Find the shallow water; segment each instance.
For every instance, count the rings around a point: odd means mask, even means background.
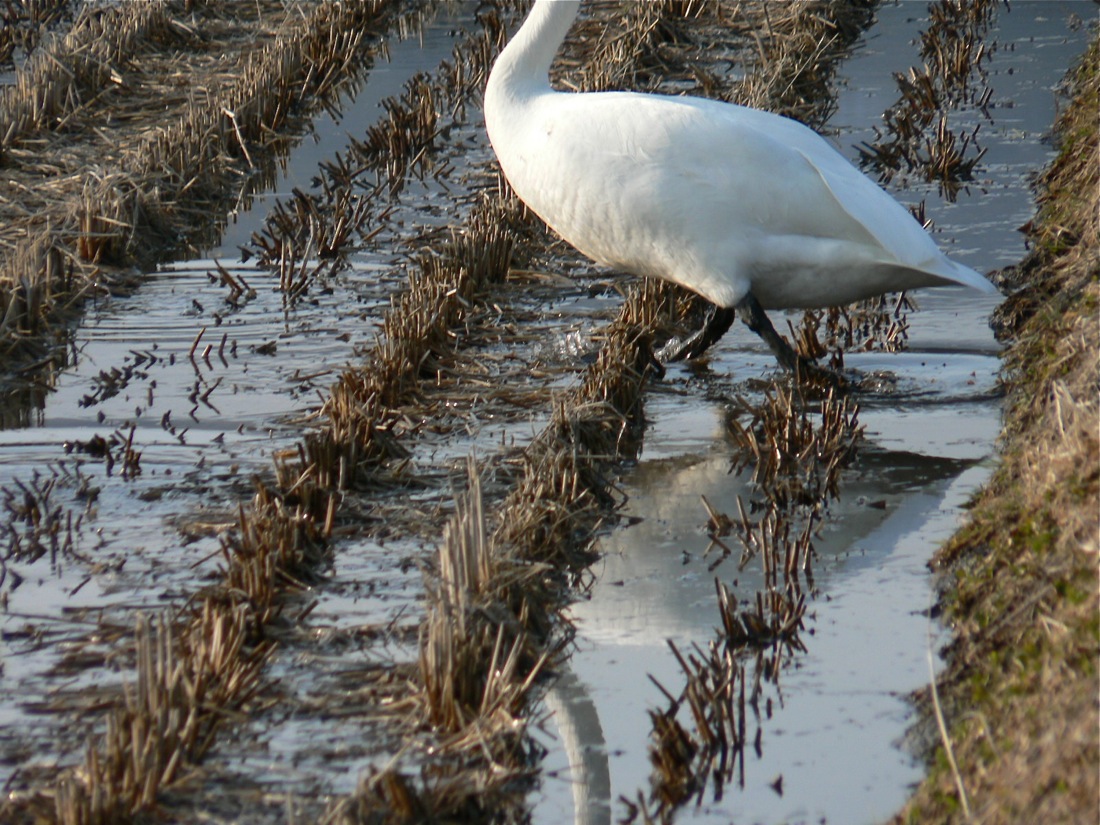
[[[292,156],[273,192],[258,194],[207,258],[164,267],[131,295],[110,300],[89,314],[77,336],[74,361],[42,404],[6,412],[0,435],[0,487],[64,464],[69,474],[53,495],[83,518],[74,531],[81,559],[62,556],[12,566],[24,583],[8,590],[0,643],[0,775],[6,779],[52,740],[64,761],[79,755],[80,733],[52,731],[53,717],[33,714],[25,698],[73,690],[104,673],[63,670],[62,642],[99,618],[185,599],[217,566],[218,533],[231,524],[255,474],[269,473],[272,453],[294,444],[305,416],[338,370],[372,339],[383,307],[404,279],[398,229],[389,230],[346,271],[291,309],[265,275],[233,260],[276,196],[307,185],[321,160],[376,118],[380,98],[398,91],[407,77],[449,55],[456,23],[470,18],[476,3],[464,3],[425,29],[422,43],[394,44],[392,63],[377,67],[341,116],[321,119]],[[905,696],[929,678],[927,656],[943,639],[922,614],[931,599],[925,564],[935,544],[953,530],[961,503],[986,474],[998,422],[996,346],[985,320],[996,301],[954,288],[919,295],[907,354],[849,356],[849,366],[895,373],[896,390],[860,399],[869,441],[845,480],[820,550],[806,651],[783,671],[771,718],[761,719],[762,756],[746,759],[744,789],[729,788],[722,804],[705,804],[694,816],[704,821],[870,821],[892,813],[921,769],[898,744],[913,716]],[[674,691],[681,680],[664,640],[706,642],[718,621],[712,580],[715,574],[747,596],[758,587],[756,571],[737,572],[731,559],[709,573],[701,495],[727,513],[746,485],[728,472],[733,449],[725,434],[725,399],[752,391],[746,382],[771,373],[772,360],[752,334],[737,325],[704,368],[677,368],[649,395],[644,452],[623,483],[631,499],[624,515],[642,520],[607,535],[595,586],[572,610],[580,632],[567,671],[547,700],[555,715],[545,734],[547,778],[532,800],[536,822],[585,821],[611,821],[624,813],[616,798],[647,790],[647,711],[660,699],[647,673]],[[372,731],[351,720],[303,711],[310,699],[336,693],[370,661],[411,659],[421,593],[418,561],[439,537],[343,540],[299,641],[288,642],[271,669],[287,694],[286,706],[211,758],[281,793],[347,792],[365,766],[383,763]],[[1026,176],[1051,155],[1039,139],[1053,119],[1053,87],[1085,39],[1065,25],[1068,12],[1088,18],[1090,2],[1018,3],[1000,17],[997,39],[1017,46],[997,52],[988,70],[995,93],[981,180],[948,206],[925,184],[899,194],[903,201],[926,199],[940,240],[959,260],[983,270],[1015,262],[1024,253],[1018,227],[1032,212]],[[847,154],[896,95],[888,73],[909,66],[924,4],[885,5],[868,42],[842,70],[848,81],[832,123]],[[548,343],[536,352],[516,347],[515,358],[554,363],[573,360],[587,348],[586,334],[619,305],[615,293],[584,280],[574,288],[503,287],[516,306],[539,310]],[[519,445],[541,428],[545,412],[480,423],[472,410],[466,436],[424,436],[415,459],[439,481],[420,495],[433,519],[450,493],[445,471],[475,448],[485,456],[503,442]],[[454,208],[454,194],[430,181],[410,186],[399,205],[409,226],[441,224]],[[142,474],[128,480],[78,449],[93,438],[132,430]],[[224,305],[225,290],[207,278],[217,260],[247,280],[258,294],[238,310]],[[483,159],[489,151],[476,121],[453,139],[455,157]],[[356,634],[392,624],[399,630],[379,652]],[[91,506],[73,477],[78,471],[97,492]],[[572,384],[573,367],[562,369],[552,386]],[[768,785],[783,775],[782,797]],[[570,776],[571,758],[586,769]],[[116,368],[122,379],[99,379]]]
[[[307,188],[319,162],[380,116],[379,100],[395,93],[412,74],[449,56],[457,35],[453,14],[427,25],[419,38],[390,44],[390,62],[376,65],[344,114],[322,116],[315,125],[318,138],[307,137],[292,152],[272,191],[248,198],[253,209],[232,217],[221,245],[204,258],[162,266],[130,295],[112,297],[90,309],[76,334],[69,368],[58,375],[50,392],[15,392],[0,413],[0,488],[57,478],[50,501],[74,517],[73,552],[8,565],[0,650],[4,677],[0,684],[0,779],[6,781],[28,757],[43,756],[65,736],[51,728],[53,717],[27,715],[26,697],[60,689],[57,670],[65,659],[56,642],[79,635],[98,620],[139,607],[158,608],[189,597],[220,565],[219,535],[236,522],[238,505],[251,495],[252,475],[270,476],[273,454],[296,444],[303,420],[357,349],[373,341],[382,311],[405,277],[392,251],[357,258],[352,268],[327,281],[295,306],[288,306],[271,275],[239,261],[241,245],[263,225],[265,207],[297,186]],[[128,438],[132,432],[133,448],[140,452],[140,473],[123,480],[120,466],[81,451],[94,439]],[[219,263],[256,292],[236,308],[226,302],[228,290],[211,279]],[[391,557],[386,579],[394,590],[420,581],[419,571],[394,572]],[[390,619],[389,607],[379,593],[369,612],[374,620]],[[403,601],[420,598],[416,588]]]
[[[919,292],[906,354],[850,354],[845,363],[863,371],[889,370],[899,379],[895,392],[860,399],[867,437],[819,544],[805,653],[795,655],[780,677],[770,717],[748,719],[750,742],[760,727],[761,752],[746,751],[743,788],[729,787],[719,802],[708,788],[698,808],[690,804],[677,819],[704,822],[875,822],[891,816],[923,769],[902,744],[914,716],[908,695],[928,682],[945,638],[940,627],[925,617],[933,599],[927,564],[935,547],[955,530],[971,492],[987,478],[1000,419],[995,380],[998,347],[985,320],[998,300],[954,288]],[[750,497],[747,483],[728,472],[735,449],[727,440],[722,404],[690,395],[650,398],[645,448],[638,467],[624,478],[627,523],[602,542],[606,554],[590,594],[571,611],[579,631],[567,674],[547,699],[557,721],[548,725],[547,777],[535,808],[535,822],[612,822],[626,814],[622,799],[648,793],[650,725],[645,711],[665,704],[649,675],[675,695],[685,680],[666,643],[707,645],[720,621],[714,593],[715,576],[745,599],[762,586],[761,573],[728,560],[711,573],[703,495],[716,510],[736,516],[736,496]],[[1073,13],[1088,18],[1087,3],[1019,3],[1000,15],[989,37],[1000,45],[988,66],[992,122],[970,110],[950,121],[969,128],[982,118],[981,145],[988,150],[976,180],[951,205],[931,185],[914,182],[894,194],[904,203],[925,199],[938,241],[956,259],[982,271],[1013,264],[1026,253],[1018,228],[1031,217],[1030,175],[1054,154],[1041,140],[1055,116],[1055,86],[1085,41],[1066,24]],[[866,41],[840,71],[845,82],[831,126],[843,151],[857,161],[856,144],[874,139],[870,127],[898,95],[890,75],[920,61],[912,42],[922,25],[923,3],[884,4]],[[704,380],[766,369],[770,358],[753,336],[736,326],[720,345]]]

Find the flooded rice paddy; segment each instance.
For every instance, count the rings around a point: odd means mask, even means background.
[[[98,688],[128,678],[111,645],[132,628],[134,610],[182,604],[219,570],[220,536],[233,527],[254,475],[269,475],[273,456],[292,447],[340,369],[375,339],[382,311],[406,282],[405,266],[420,242],[464,207],[467,189],[485,185],[479,169],[490,153],[476,116],[449,136],[445,174],[409,184],[386,222],[345,269],[293,302],[240,253],[276,201],[310,184],[318,165],[379,117],[379,101],[446,57],[477,4],[452,4],[415,39],[393,44],[390,63],[376,67],[340,115],[321,120],[291,155],[275,189],[243,201],[219,246],[200,259],[163,266],[132,292],[97,304],[73,336],[69,369],[11,393],[0,410],[0,483],[9,511],[32,499],[53,528],[37,534],[43,555],[4,567],[0,694],[0,776],[15,786],[40,765],[78,760],[92,715],[76,725],[55,710],[95,706]],[[846,366],[891,377],[858,398],[867,436],[822,529],[800,652],[790,653],[747,722],[750,746],[720,800],[709,790],[678,818],[703,822],[873,822],[899,808],[922,769],[904,741],[913,717],[908,695],[927,681],[945,637],[927,613],[933,599],[926,564],[936,544],[952,532],[969,493],[986,477],[998,430],[997,345],[986,322],[995,302],[959,289],[919,293],[905,353],[849,353]],[[269,820],[282,822],[285,800],[350,792],[363,770],[387,764],[401,746],[363,720],[326,703],[372,666],[415,659],[423,596],[421,563],[438,542],[458,465],[471,451],[486,456],[524,446],[544,425],[551,407],[520,403],[524,380],[545,395],[573,384],[593,348],[588,336],[612,317],[621,300],[614,276],[576,264],[570,281],[545,273],[522,273],[495,294],[502,323],[517,329],[482,352],[487,385],[512,383],[518,400],[487,412],[443,400],[435,421],[424,422],[408,474],[417,483],[363,502],[362,523],[339,534],[331,568],[303,601],[297,622],[270,665],[280,700],[209,758],[229,796],[270,802]],[[530,798],[532,819],[540,823],[617,821],[649,783],[649,710],[664,702],[655,681],[674,693],[684,677],[666,642],[705,645],[719,624],[713,579],[747,595],[762,588],[762,573],[720,558],[707,532],[703,496],[715,510],[732,515],[751,491],[747,477],[729,472],[737,450],[727,422],[735,398],[757,396],[773,373],[771,355],[738,323],[703,365],[677,367],[649,389],[643,452],[619,480],[628,502],[601,542],[602,557],[571,610],[577,637],[546,698],[541,782]],[[987,103],[964,108],[952,125],[977,132],[985,153],[972,182],[949,203],[933,184],[897,178],[891,183],[902,202],[924,201],[939,241],[956,259],[985,272],[1023,257],[1021,226],[1032,214],[1028,178],[1054,151],[1042,140],[1053,119],[1060,77],[1083,46],[1092,3],[1018,2],[998,14],[988,36]],[[920,62],[914,43],[924,23],[924,3],[882,4],[877,23],[842,69],[838,109],[830,121],[838,145],[854,160],[899,92],[890,76]],[[28,541],[28,529],[13,521],[3,538]],[[218,266],[248,289],[232,297]]]

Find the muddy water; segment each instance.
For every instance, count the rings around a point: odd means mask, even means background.
[[[447,186],[411,185],[398,208],[406,214],[344,273],[289,307],[267,277],[237,260],[236,248],[257,228],[272,198],[308,184],[318,163],[378,116],[378,101],[449,54],[455,25],[471,17],[476,4],[465,2],[425,29],[422,43],[394,44],[392,64],[375,69],[354,102],[296,150],[274,192],[258,195],[208,258],[165,267],[132,295],[107,302],[89,316],[74,345],[74,363],[48,395],[27,390],[22,404],[5,410],[0,438],[0,486],[53,482],[52,500],[73,515],[75,551],[8,566],[23,582],[5,585],[0,693],[0,777],[48,755],[66,762],[78,756],[83,731],[58,731],[42,709],[95,681],[120,679],[115,668],[83,670],[65,658],[65,640],[79,638],[102,616],[128,626],[127,610],[175,603],[191,594],[217,564],[218,533],[231,524],[253,473],[269,473],[272,453],[293,444],[305,416],[341,366],[370,341],[387,298],[404,280],[402,226],[442,224],[453,211],[461,168]],[[997,427],[996,346],[984,322],[994,302],[955,289],[922,295],[908,354],[851,356],[850,366],[895,373],[896,389],[861,399],[870,442],[847,477],[821,543],[807,649],[782,672],[769,717],[760,718],[762,750],[746,759],[744,786],[701,808],[702,819],[868,821],[892,812],[920,770],[897,744],[911,715],[903,696],[927,678],[926,650],[937,648],[938,631],[921,615],[930,598],[924,564],[931,549],[955,525],[958,505],[983,477]],[[645,452],[624,482],[636,524],[607,536],[595,588],[575,606],[578,646],[547,703],[556,713],[545,734],[547,776],[531,803],[540,822],[609,821],[624,813],[616,798],[645,790],[647,711],[660,699],[646,673],[676,691],[679,677],[664,640],[706,642],[717,622],[713,591],[715,574],[741,594],[756,592],[758,573],[724,564],[709,573],[700,494],[726,513],[746,486],[728,471],[733,448],[724,435],[726,401],[772,370],[771,357],[738,324],[705,368],[677,368],[648,398]],[[420,596],[418,560],[431,548],[438,534],[384,540],[345,538],[299,639],[286,642],[272,668],[286,693],[284,704],[211,759],[266,790],[303,796],[350,791],[363,767],[388,763],[393,752],[356,722],[307,709],[344,689],[372,662],[412,660]],[[1038,139],[1052,121],[1054,85],[1085,38],[1066,27],[1069,12],[1088,18],[1090,3],[1016,3],[996,36],[1006,45],[989,66],[995,93],[982,180],[949,206],[923,185],[899,194],[903,200],[926,199],[940,239],[960,259],[982,270],[1016,261],[1023,251],[1015,228],[1031,214],[1025,176],[1050,154]],[[887,72],[907,68],[924,4],[884,5],[872,37],[845,69],[849,81],[834,122],[842,148],[868,138],[867,128],[895,98]],[[616,292],[587,280],[574,287],[508,285],[501,294],[544,329],[544,344],[510,353],[525,363],[570,362],[587,349],[586,335],[619,305]],[[447,467],[476,447],[482,456],[537,433],[546,410],[497,422],[483,422],[470,410],[464,436],[424,436],[417,461],[436,481],[418,493],[428,523],[450,495]],[[96,437],[126,439],[132,431],[142,472],[130,477],[83,449]],[[235,309],[208,276],[217,260],[250,283],[257,295]],[[459,164],[488,156],[477,120],[455,134],[453,156]],[[553,385],[569,385],[576,367],[566,367]],[[382,651],[366,640],[389,627]],[[770,786],[783,775],[782,797]]]

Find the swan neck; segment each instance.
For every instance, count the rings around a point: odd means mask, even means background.
[[[580,0],[536,0],[535,5],[520,29],[498,57],[490,76],[490,85],[497,85],[508,88],[513,94],[526,90],[530,93],[549,90],[549,71],[554,58],[579,10]]]

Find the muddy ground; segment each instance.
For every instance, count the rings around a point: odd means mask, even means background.
[[[164,817],[232,820],[246,815],[223,786],[243,779],[216,767],[218,750],[243,718],[291,701],[268,680],[276,649],[302,650],[310,583],[323,577],[340,536],[420,533],[431,543],[451,517],[438,559],[432,561],[424,616],[387,626],[363,626],[325,639],[320,655],[377,642],[416,650],[411,660],[345,675],[333,686],[373,740],[421,751],[421,772],[375,769],[347,798],[294,801],[265,797],[248,813],[346,822],[523,817],[521,799],[537,761],[527,738],[528,710],[569,633],[560,609],[591,558],[591,538],[616,507],[615,474],[636,452],[648,379],[641,357],[650,338],[681,329],[692,303],[663,289],[632,290],[619,317],[600,316],[589,370],[566,356],[541,357],[538,377],[525,358],[496,359],[497,319],[505,314],[510,345],[537,351],[523,325],[539,322],[508,306],[509,286],[561,288],[549,271],[572,271],[593,291],[609,289],[525,215],[488,168],[462,218],[402,242],[425,250],[379,326],[381,334],[337,380],[299,442],[280,452],[252,495],[238,479],[220,490],[241,501],[232,529],[195,527],[225,560],[200,589],[183,595],[171,617],[99,616],[95,640],[66,637],[71,663],[139,674],[140,690],[124,696],[117,687],[51,704],[59,719],[79,719],[63,748],[71,758],[25,772],[11,788],[5,815],[52,821],[128,821],[154,810]],[[179,248],[200,247],[221,228],[215,216],[262,184],[291,130],[340,93],[383,47],[377,33],[417,25],[414,3],[312,4],[145,3],[127,22],[77,24],[29,87],[4,99],[6,171],[3,310],[6,386],[18,405],[42,396],[67,357],[65,332],[86,297],[104,289],[141,288],[139,266]],[[1013,433],[1058,433],[1050,460],[1007,440],[1005,468],[986,496],[994,509],[952,545],[960,582],[949,611],[961,634],[940,700],[958,773],[939,765],[904,816],[916,822],[963,817],[1015,822],[1032,812],[1067,821],[1095,808],[1096,722],[1082,738],[1076,719],[1096,712],[1095,442],[1095,224],[1073,222],[1052,195],[1036,231],[1044,255],[1025,265],[1029,283],[1004,329],[1030,345],[1012,361]],[[828,107],[829,67],[868,21],[868,3],[835,1],[785,5],[783,15],[729,5],[717,24],[712,3],[605,4],[562,61],[562,77],[579,88],[656,85],[665,78],[819,122]],[[423,175],[446,174],[446,114],[456,119],[516,16],[505,3],[439,77],[419,80],[391,110],[390,126],[326,171],[324,208],[309,198],[292,199],[255,245],[291,303],[322,293],[326,279],[355,244],[390,243],[401,235],[379,204]],[[488,404],[497,421],[528,421],[551,387],[569,392],[537,418],[545,428],[529,443],[489,458],[468,478],[462,460],[409,472],[409,455],[476,421],[461,409]],[[667,768],[634,815],[671,818],[707,762],[674,747],[700,741],[670,711],[665,718]],[[799,574],[770,588],[757,624],[733,611],[726,629],[745,646],[794,641],[802,583]],[[17,535],[35,551],[65,550],[36,490],[6,503],[34,527]],[[854,437],[845,408],[821,406],[836,428],[811,434],[839,466]],[[700,701],[723,697],[698,691],[719,671],[737,684],[736,656],[703,663],[685,688]],[[743,80],[732,81],[721,59],[699,65],[700,42],[724,56],[742,51]],[[1049,467],[1039,499],[1056,510],[1037,521],[1033,482],[1019,467]],[[105,449],[123,473],[141,470],[123,435]],[[1095,130],[1086,123],[1065,157],[1095,157]],[[179,107],[153,132],[143,120],[153,98]],[[216,340],[194,341],[195,370],[221,355]],[[1035,359],[1047,339],[1069,348],[1052,356],[1057,380]],[[230,302],[247,303],[249,286],[223,273]],[[1051,706],[1065,708],[1019,737],[1022,722]],[[1043,562],[1002,561],[997,549],[1022,548]],[[1060,274],[1054,300],[1075,302],[1044,310],[1051,270]],[[1020,593],[1004,590],[1004,566],[1024,574]],[[759,414],[799,417],[790,397]],[[717,742],[738,735],[704,714]],[[813,495],[828,498],[833,469],[825,468]],[[1063,750],[1061,729],[1079,735],[1080,751]],[[1019,525],[1007,536],[988,533],[989,523]],[[1065,174],[1087,184],[1095,163]],[[1045,339],[1028,330],[1026,319],[1043,319]],[[412,490],[423,504],[412,512],[401,502]],[[612,37],[592,34],[613,21]],[[993,635],[970,635],[972,622]],[[772,495],[790,496],[782,479]]]

